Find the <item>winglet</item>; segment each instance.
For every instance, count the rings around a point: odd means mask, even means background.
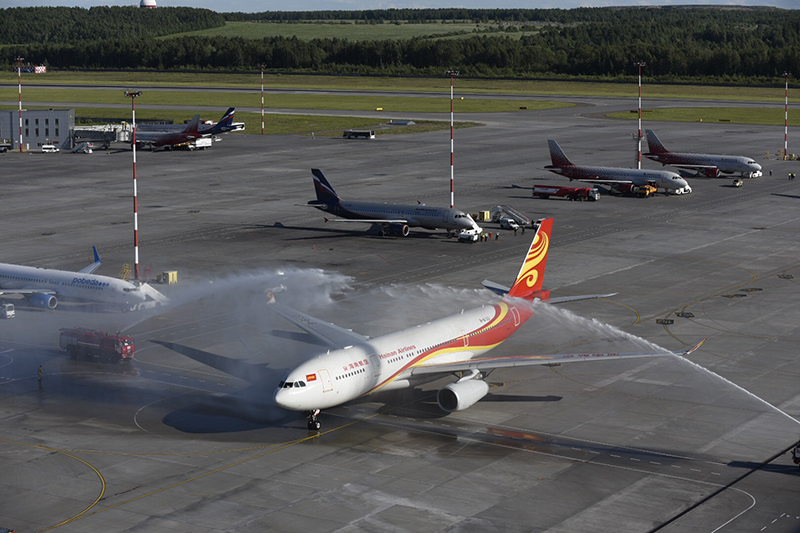
[[[98,263],[102,263],[101,262],[97,248],[93,244],[93,247],[94,261]]]
[[[707,338],[704,338],[703,340],[690,349],[683,352],[684,357],[689,355],[698,349],[699,349],[702,344],[706,342]]]
[[[536,221],[536,231],[527,254],[514,283],[508,293],[510,297],[525,298],[533,298],[538,297],[546,300],[550,292],[541,290],[551,238],[553,219],[549,218]]]
[[[79,271],[81,273],[86,274],[90,274],[96,271],[102,264],[96,246],[93,246],[94,262]]]

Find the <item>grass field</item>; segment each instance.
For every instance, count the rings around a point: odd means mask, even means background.
[[[387,39],[392,40],[407,39],[422,37],[439,37],[455,32],[467,36],[488,32],[489,26],[470,23],[395,24],[391,23],[379,24],[357,24],[352,21],[336,22],[283,23],[269,22],[228,22],[221,27],[169,35],[160,38],[164,39],[180,36],[206,36],[241,37],[247,39],[261,39],[267,37],[296,37],[302,40],[310,40],[316,38],[345,38],[352,41],[377,40]]]
[[[23,76],[23,83],[48,84],[115,85],[133,87],[149,85],[247,88],[260,89],[260,72],[240,73],[207,72],[199,73],[177,72],[105,71],[78,72],[73,71],[51,71],[45,74]],[[488,79],[458,78],[454,81],[456,94],[482,93],[581,96],[607,96],[636,98],[638,90],[635,80],[629,83]],[[439,78],[401,77],[365,77],[353,76],[274,74],[268,72],[265,76],[265,87],[277,89],[295,88],[304,89],[357,89],[375,91],[424,91],[449,94],[449,79],[444,74]],[[645,79],[643,87],[643,98],[680,98],[713,100],[784,102],[784,85],[773,87],[739,87],[684,85],[669,85],[650,83]],[[0,83],[17,85],[17,77],[12,71],[0,72]]]
[[[785,121],[784,108],[747,108],[725,107],[699,107],[697,108],[669,108],[649,110],[643,113],[643,121],[650,121],[710,122],[727,122],[739,124],[774,125],[784,125]],[[627,113],[613,113],[606,115],[613,118],[637,120],[639,114],[631,112]],[[789,113],[789,126],[800,126],[800,116],[796,113]]]
[[[331,95],[299,94],[268,94],[266,106],[273,108],[369,111],[382,110],[388,112],[427,113],[431,112],[450,113],[450,100],[445,98],[432,98]],[[260,107],[260,93],[221,92],[146,91],[136,100],[140,104],[239,107]],[[39,89],[23,90],[23,100],[31,101],[97,103],[98,104],[130,102],[120,91],[71,89],[67,88]],[[454,105],[456,111],[464,113],[518,111],[523,107],[533,110],[567,107],[573,104],[548,101],[484,99],[473,99],[468,96],[463,99],[459,98]],[[14,100],[18,98],[17,89],[0,88],[0,100]]]

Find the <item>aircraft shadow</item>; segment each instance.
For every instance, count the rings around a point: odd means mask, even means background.
[[[447,239],[445,233],[432,233],[425,230],[421,231],[411,230],[410,234],[406,237],[389,234],[382,236],[378,229],[372,228],[365,231],[361,230],[354,230],[299,226],[287,226],[279,222],[272,225],[251,225],[244,228],[252,230],[272,228],[307,231],[328,234],[322,237],[318,236],[304,237],[299,237],[292,240],[298,241],[317,240],[329,238],[331,239],[346,236],[352,236],[369,237],[379,239],[393,240],[406,239]],[[457,239],[449,239],[453,242],[457,242]]]
[[[731,461],[726,466],[748,470],[757,470],[765,472],[782,474],[796,476],[800,476],[800,469],[798,465],[770,464],[766,464],[756,462],[742,461]]]
[[[772,196],[786,197],[789,198],[800,199],[800,195],[794,195],[778,193],[772,193]]]

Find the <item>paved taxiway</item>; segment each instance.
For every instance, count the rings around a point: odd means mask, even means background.
[[[613,298],[542,309],[524,330],[497,349],[505,353],[631,349],[643,345],[628,333],[676,350],[710,338],[690,359],[755,394],[766,403],[686,362],[664,358],[494,372],[490,395],[468,410],[443,417],[434,404],[436,383],[422,390],[373,397],[322,413],[323,432],[308,433],[302,415],[280,411],[271,404],[272,389],[284,370],[321,349],[293,327],[264,311],[264,290],[283,286],[281,300],[370,336],[447,314],[490,298],[477,288],[484,277],[507,283],[515,276],[530,237],[503,231],[498,241],[465,245],[425,231],[406,238],[383,238],[322,220],[322,214],[303,205],[312,197],[310,167],[321,168],[342,197],[445,205],[449,198],[449,132],[380,137],[372,142],[301,136],[229,136],[206,152],[139,152],[141,268],[151,277],[164,270],[179,270],[179,285],[162,288],[177,304],[158,313],[98,313],[80,306],[48,312],[19,308],[17,319],[0,322],[0,502],[0,525],[23,531],[213,531],[796,531],[800,524],[798,470],[784,453],[800,436],[800,426],[768,404],[800,418],[798,269],[800,184],[785,177],[800,164],[773,159],[783,140],[782,127],[647,123],[671,149],[753,155],[765,168],[765,176],[733,189],[728,179],[695,179],[691,196],[640,199],[603,196],[596,204],[530,198],[531,185],[561,181],[541,168],[549,163],[545,140],[555,137],[575,163],[633,165],[635,123],[597,118],[598,107],[464,117],[489,124],[456,132],[456,205],[470,212],[508,203],[535,217],[556,217],[545,285],[560,295],[617,292]],[[132,255],[130,150],[104,154],[0,154],[4,262],[73,269],[88,265],[91,245],[96,243],[105,263],[99,273],[116,275]],[[58,326],[128,329],[136,338],[138,359],[130,370],[70,362],[56,347]],[[632,108],[634,101],[603,99],[602,110]]]

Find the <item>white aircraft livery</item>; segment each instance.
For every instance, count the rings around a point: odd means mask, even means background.
[[[602,185],[623,192],[629,192],[632,186],[652,185],[667,193],[682,194],[692,193],[692,189],[688,184],[685,179],[676,173],[662,170],[630,169],[625,168],[594,166],[575,165],[568,158],[555,140],[548,140],[552,164],[545,167],[546,169],[574,180]]]
[[[470,215],[454,208],[427,206],[423,204],[417,205],[359,201],[347,201],[341,199],[319,169],[312,169],[317,200],[308,201],[309,205],[338,217],[340,222],[365,222],[380,225],[382,234],[389,233],[408,236],[410,227],[420,227],[433,230],[439,228],[446,229],[450,235],[469,230],[477,233],[482,230],[475,222]]]
[[[743,156],[719,155],[670,152],[662,143],[653,130],[646,130],[649,153],[643,154],[648,158],[663,164],[691,170],[708,177],[719,177],[720,173],[732,174],[738,172],[744,177],[753,178],[761,176],[761,167],[754,159]]]
[[[167,301],[166,297],[145,283],[133,283],[115,278],[92,274],[102,265],[97,249],[93,246],[94,262],[77,272],[0,263],[0,294],[14,294],[23,295],[34,308],[55,309],[58,304],[58,298],[112,304],[117,305],[127,310],[139,309]]]
[[[535,298],[554,303],[611,295],[594,295],[550,299],[550,292],[542,289],[543,276],[551,238],[552,218],[537,221],[536,233],[515,282],[509,290],[491,282],[492,289],[506,294],[499,303],[486,305],[404,330],[373,338],[369,338],[310,316],[278,303],[272,295],[267,306],[329,346],[327,351],[304,362],[289,372],[279,384],[274,396],[277,405],[286,409],[308,412],[308,428],[315,431],[320,428],[319,414],[321,409],[330,408],[375,392],[411,387],[452,374],[458,379],[438,391],[437,402],[441,409],[450,412],[466,409],[484,397],[490,391],[485,379],[494,369],[531,365],[669,355],[685,355],[697,349],[698,345],[688,351],[651,353],[590,353],[489,357],[484,355],[507,339],[534,315],[532,304]]]

